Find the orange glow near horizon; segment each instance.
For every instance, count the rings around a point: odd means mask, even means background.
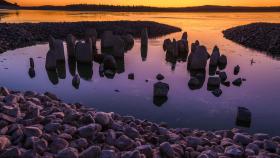
[[[280,4],[279,0],[225,0],[55,0],[8,0],[8,1],[13,3],[17,3],[22,6],[30,6],[51,5],[56,5],[58,6],[72,4],[99,4],[120,5],[136,5],[146,6],[167,7],[177,7],[192,6],[211,5],[232,6],[280,6]]]

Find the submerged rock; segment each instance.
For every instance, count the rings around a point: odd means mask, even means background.
[[[222,90],[220,89],[216,89],[212,91],[212,94],[217,97],[220,97],[222,94]]]
[[[240,71],[240,66],[238,65],[234,67],[234,75],[238,75],[238,74]]]
[[[242,82],[242,79],[240,78],[236,79],[231,83],[236,86],[241,86]]]
[[[130,73],[129,75],[128,73],[128,79],[133,80],[134,80],[135,76],[134,77],[134,73]]]
[[[161,74],[157,74],[156,79],[160,81],[163,80],[164,80],[165,77]]]
[[[197,77],[193,77],[189,80],[188,84],[189,88],[193,90],[198,88],[199,86],[200,88],[200,84],[201,84],[199,80],[200,79],[195,78]]]

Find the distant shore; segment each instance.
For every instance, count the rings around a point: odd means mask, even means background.
[[[50,10],[71,11],[100,11],[121,12],[280,12],[280,6],[266,7],[258,7],[236,6],[223,6],[207,5],[203,6],[185,7],[160,7],[138,6],[123,6],[103,5],[99,5],[79,4],[74,4],[76,5],[56,6],[1,6],[0,4],[0,8],[5,9],[38,10]]]
[[[280,24],[278,23],[251,23],[253,24],[244,25],[231,28],[228,29],[223,31],[224,37],[235,42],[247,47],[255,49],[261,51],[265,51],[271,54],[279,55],[280,53]]]
[[[73,158],[130,158],[134,157],[149,158],[156,158],[160,157],[167,158],[225,158],[232,157],[236,158],[255,157],[279,157],[280,136],[273,137],[267,134],[259,133],[251,135],[239,129],[212,131],[208,131],[185,128],[169,128],[165,125],[137,119],[132,116],[122,116],[113,112],[108,113],[98,111],[94,108],[85,106],[78,103],[74,104],[62,102],[56,95],[50,93],[40,94],[32,91],[20,92],[1,87],[0,90],[0,116],[1,120],[0,129],[0,157],[40,157]]]
[[[85,31],[90,28],[96,28],[99,38],[104,31],[108,30],[112,31],[116,34],[122,35],[125,34],[131,34],[135,38],[141,37],[140,36],[143,28],[147,28],[149,32],[149,38],[157,37],[176,32],[180,32],[181,30],[180,28],[172,26],[149,21],[113,21],[111,22],[62,22],[54,23],[56,22],[48,23],[21,23],[17,24],[9,23],[0,23],[0,54],[8,50],[34,45],[34,44],[48,41],[48,37],[51,35],[56,38],[65,40],[68,34],[72,34],[78,38],[83,38],[85,35]]]

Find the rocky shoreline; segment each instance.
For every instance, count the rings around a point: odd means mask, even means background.
[[[268,23],[251,23],[253,24],[244,25],[231,28],[224,31],[223,30],[224,37],[235,42],[245,46],[251,48],[261,51],[265,51],[272,54],[280,54],[280,24]]]
[[[95,109],[78,104],[67,104],[54,95],[48,92],[41,94],[31,91],[23,92],[13,91],[3,87],[0,90],[0,158],[30,158],[34,157],[51,158],[178,158],[227,158],[231,157],[238,158],[248,157],[253,158],[278,158],[280,154],[280,136],[271,137],[267,134],[256,134],[250,135],[238,129],[214,131],[195,130],[186,128],[180,128],[176,129],[168,128],[163,124],[158,124],[143,120],[136,119],[131,116],[122,116],[113,112],[109,113],[96,111]]]
[[[149,21],[113,21],[109,22],[70,22],[48,23],[0,23],[0,54],[8,50],[12,50],[18,48],[34,45],[34,44],[48,41],[50,35],[56,38],[65,40],[68,34],[72,34],[78,38],[85,38],[85,30],[92,28],[95,28],[98,34],[99,38],[105,31],[110,30],[115,34],[119,35],[130,34],[135,38],[139,38],[141,35],[141,31],[145,28],[149,29],[149,34],[150,38],[162,36],[167,34],[181,31],[180,28],[158,23]]]

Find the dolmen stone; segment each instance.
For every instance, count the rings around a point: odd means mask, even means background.
[[[251,123],[251,116],[252,118],[251,114],[252,115],[250,111],[248,111],[250,110],[244,107],[238,107],[237,115],[236,120],[236,124],[239,126],[246,127],[250,127]]]
[[[56,39],[51,36],[49,38],[49,44],[50,50],[55,52],[56,60],[57,61],[65,61],[64,47],[63,42],[62,40]]]
[[[76,39],[72,34],[69,34],[67,37],[66,41],[67,47],[67,53],[69,58],[75,58],[75,53]]]
[[[210,89],[216,89],[220,87],[221,79],[218,77],[210,77],[209,76],[207,85],[208,89],[212,90]]]
[[[234,67],[234,75],[238,75],[238,74],[240,71],[240,66],[238,65]]]
[[[209,55],[207,51],[205,46],[197,46],[196,50],[195,51],[194,53],[193,51],[189,57],[190,58],[192,59],[189,59],[190,62],[189,67],[190,65],[189,69],[192,70],[205,70],[208,58],[209,58]]]
[[[209,62],[210,66],[214,67],[218,66],[220,56],[220,52],[218,47],[216,46],[214,46],[212,53],[210,57],[210,64]]]
[[[102,34],[101,41],[101,48],[104,49],[113,49],[114,43],[113,36],[114,36],[112,31],[106,31]]]
[[[75,50],[76,54],[76,58],[77,62],[89,64],[90,63],[92,63],[93,57],[92,43],[91,39],[87,39],[86,42],[81,42],[81,41],[76,44],[76,48]]]
[[[166,83],[160,82],[158,82],[154,84],[154,97],[167,97],[168,95],[169,89],[169,85]]]
[[[48,70],[56,70],[57,64],[55,51],[51,50],[50,49],[47,53],[46,57],[45,68]]]
[[[147,28],[144,28],[141,32],[141,46],[143,47],[147,47],[148,45],[148,32]]]

